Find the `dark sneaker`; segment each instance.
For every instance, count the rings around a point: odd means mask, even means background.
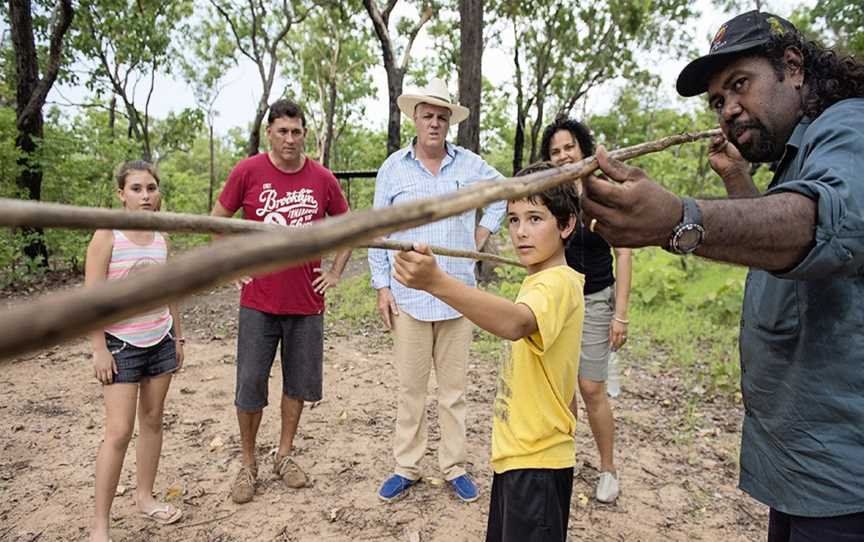
[[[409,488],[418,482],[415,480],[411,480],[396,474],[394,474],[383,483],[378,493],[379,498],[388,503],[395,501],[405,496]]]
[[[472,479],[466,474],[451,480],[450,481],[451,486],[458,497],[460,499],[464,502],[475,502],[478,498],[478,491],[476,486]]]

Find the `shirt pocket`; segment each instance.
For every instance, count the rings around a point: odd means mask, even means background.
[[[798,331],[800,320],[800,313],[797,281],[776,278],[763,271],[751,271],[745,291],[743,313],[744,325],[756,328],[768,332],[779,334],[792,334]]]
[[[422,183],[413,181],[396,185],[391,193],[390,200],[391,205],[409,202],[432,195],[430,191],[427,183]]]

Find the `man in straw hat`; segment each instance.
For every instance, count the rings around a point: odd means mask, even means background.
[[[684,97],[706,93],[724,135],[712,143],[710,163],[723,179],[730,199],[699,200],[678,197],[659,186],[641,170],[609,159],[601,149],[597,156],[604,173],[621,184],[592,179],[585,180],[583,202],[587,224],[616,247],[663,246],[676,253],[694,253],[707,258],[749,266],[740,327],[741,383],[744,406],[739,488],[770,507],[768,535],[769,542],[864,540],[864,251],[864,64],[803,38],[790,22],[774,15],[751,10],[723,24],[713,40],[708,54],[693,61],[681,72],[676,87]],[[777,163],[773,179],[764,194],[753,185],[748,162]]]
[[[438,390],[438,414],[441,439],[438,451],[439,466],[457,497],[468,503],[478,498],[477,488],[465,470],[466,454],[466,364],[472,336],[472,324],[451,307],[425,292],[405,287],[392,279],[393,252],[371,248],[368,253],[373,286],[378,292],[378,308],[385,326],[394,333],[394,358],[399,384],[397,416],[393,447],[396,462],[395,471],[381,486],[378,496],[387,503],[402,497],[421,476],[419,463],[425,454],[427,445],[426,397],[430,372],[434,365]],[[427,87],[414,94],[404,94],[396,101],[403,114],[414,121],[417,135],[409,145],[388,157],[377,172],[374,207],[381,208],[425,197],[437,196],[466,187],[479,180],[503,178],[498,172],[473,152],[447,142],[448,128],[468,118],[469,109],[452,102],[445,81],[433,78]],[[505,210],[505,202],[496,202],[485,209],[478,225],[473,211],[391,235],[391,239],[424,243],[465,250],[479,250],[492,232],[498,229]],[[472,260],[439,256],[438,263],[447,273],[471,286],[475,283]]]

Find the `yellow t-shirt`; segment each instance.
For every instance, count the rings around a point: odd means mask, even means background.
[[[525,468],[567,468],[575,465],[575,434],[576,420],[568,408],[576,390],[584,314],[584,276],[565,265],[547,269],[526,277],[515,302],[527,305],[533,311],[538,327],[538,332],[513,343],[511,357],[500,366],[494,410],[492,437],[492,466],[496,473]]]

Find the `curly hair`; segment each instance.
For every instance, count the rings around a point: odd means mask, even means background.
[[[807,86],[807,93],[803,101],[803,113],[814,120],[830,106],[841,100],[854,97],[864,97],[864,65],[851,56],[840,56],[836,51],[824,47],[812,40],[808,40],[796,30],[773,36],[762,52],[771,63],[780,81],[784,78],[785,67],[783,58],[787,48],[796,47],[803,56],[804,81]]]
[[[515,200],[508,200],[508,204],[513,201],[524,200],[528,201],[535,205],[539,203],[545,206],[556,219],[558,227],[562,230],[567,227],[571,216],[575,216],[578,222],[581,218],[581,204],[574,183],[568,182],[547,189],[540,193]],[[515,176],[520,177],[554,168],[555,165],[547,161],[541,161],[529,165],[518,172]],[[569,237],[564,240],[565,246],[572,235],[572,231]]]
[[[555,133],[561,130],[566,130],[570,132],[574,139],[578,144],[583,155],[587,157],[594,154],[595,148],[594,140],[589,130],[583,123],[565,116],[558,116],[552,123],[545,127],[541,141],[540,155],[542,160],[551,160],[550,152],[551,140]]]

